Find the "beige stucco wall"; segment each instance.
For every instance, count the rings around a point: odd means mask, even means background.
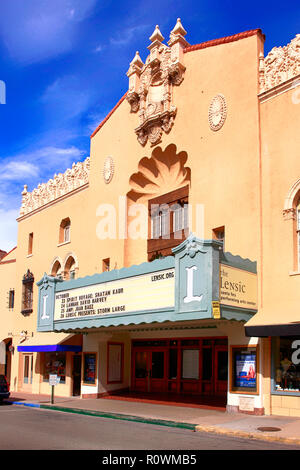
[[[15,288],[16,274],[16,264],[15,260],[17,255],[17,250],[15,249],[7,255],[0,263],[0,277],[1,281],[0,286],[0,313],[1,317],[0,326],[0,342],[10,337],[13,329],[14,309],[9,309],[9,290]]]
[[[296,262],[295,223],[292,219],[285,220],[283,213],[286,198],[294,183],[299,179],[300,169],[299,157],[300,153],[299,118],[300,103],[295,98],[295,93],[299,93],[299,82],[297,87],[275,94],[260,104],[261,140],[262,184],[262,281],[263,288],[260,313],[262,321],[275,324],[299,320],[298,316],[300,296],[300,276]],[[271,390],[270,380],[265,378],[266,402],[270,402],[270,410],[271,414],[300,416],[300,398],[296,397],[273,395],[268,400],[267,395]],[[266,356],[269,348],[265,348]]]
[[[297,312],[299,308],[300,294],[300,275],[290,275],[294,271],[298,271],[294,263],[294,229],[292,220],[284,220],[283,213],[285,200],[291,187],[299,179],[300,169],[300,149],[299,118],[300,104],[295,104],[293,98],[296,89],[291,89],[261,104],[261,130],[262,164],[263,242],[263,264],[262,268],[263,282],[263,311],[266,316],[271,317],[273,322],[280,321],[291,312]]]
[[[239,41],[184,54],[186,69],[184,80],[179,87],[174,87],[174,102],[178,109],[174,125],[169,134],[163,133],[162,140],[159,146],[164,150],[171,144],[175,144],[178,152],[186,151],[188,158],[186,164],[191,170],[190,202],[194,208],[199,204],[204,204],[205,217],[204,238],[212,238],[212,229],[225,224],[226,236],[226,250],[254,260],[259,259],[258,218],[259,193],[258,189],[259,175],[259,132],[257,86],[258,55],[262,47],[257,35]],[[138,171],[138,164],[143,157],[151,157],[153,148],[149,142],[143,147],[138,143],[134,130],[138,125],[138,115],[129,112],[129,105],[125,99],[91,141],[90,208],[91,219],[95,218],[96,209],[100,203],[112,203],[117,208],[119,195],[125,196],[131,188],[129,182],[130,177]],[[228,109],[227,119],[222,129],[217,132],[212,131],[208,124],[208,110],[210,102],[217,93],[222,93],[226,98]],[[110,184],[106,185],[100,177],[105,158],[109,155],[113,157],[115,165],[115,176]],[[135,264],[146,260],[146,241],[135,241],[131,258],[126,263]],[[118,240],[105,245],[107,251],[113,251],[118,267],[123,261],[123,246]],[[236,199],[242,200],[244,204],[236,205]],[[252,236],[248,238],[249,228],[252,227]]]

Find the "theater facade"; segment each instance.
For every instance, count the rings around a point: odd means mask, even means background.
[[[231,412],[300,415],[300,369],[297,363],[297,340],[300,348],[299,285],[299,236],[300,166],[299,162],[300,36],[296,36],[287,46],[274,48],[264,56],[264,33],[257,29],[194,45],[188,44],[187,34],[179,18],[167,42],[156,25],[145,53],[136,52],[127,72],[129,88],[91,136],[90,156],[32,191],[25,184],[18,224],[18,247],[0,260],[2,298],[0,303],[2,351],[0,361],[10,379],[11,391],[50,394],[49,375],[58,376],[57,395],[97,398],[111,394],[166,398],[218,406]]]

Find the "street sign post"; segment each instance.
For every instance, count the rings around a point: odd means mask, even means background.
[[[49,384],[51,387],[51,404],[54,404],[54,387],[59,384],[60,380],[60,378],[59,376],[55,374],[51,374],[50,376],[49,374]]]

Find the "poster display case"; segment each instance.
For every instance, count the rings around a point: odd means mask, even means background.
[[[258,363],[259,365],[258,356],[258,350],[257,346],[245,346],[231,346],[230,350],[231,354],[231,358],[230,365],[231,363],[230,378],[230,392],[234,392],[250,394],[258,394]]]

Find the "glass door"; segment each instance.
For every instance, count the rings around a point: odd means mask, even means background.
[[[149,392],[149,352],[145,351],[134,351],[134,359],[133,370],[134,374],[133,381],[133,386],[134,390],[144,392]]]
[[[228,380],[228,348],[224,346],[216,346],[215,349],[215,390],[216,394],[223,394],[227,392]]]
[[[27,391],[31,391],[32,387],[33,373],[33,355],[31,354],[27,354],[23,356],[23,389]]]
[[[150,375],[150,385],[149,383],[150,392],[162,392],[167,390],[166,364],[166,353],[163,349],[158,351],[156,350],[151,352]]]
[[[159,392],[167,390],[166,361],[166,350],[148,349],[150,350],[134,350],[133,357],[134,357],[133,368],[133,389],[137,391],[146,392]]]

